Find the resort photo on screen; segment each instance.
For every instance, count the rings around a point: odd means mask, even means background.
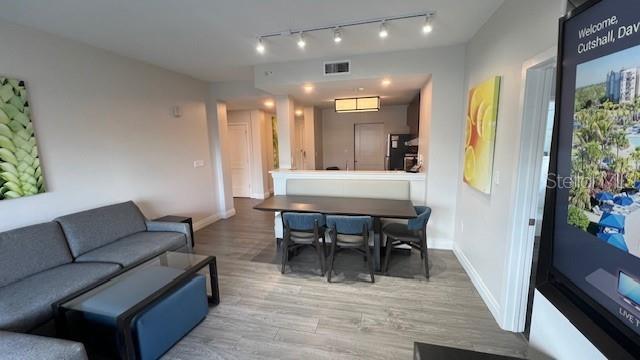
[[[577,66],[572,145],[571,187],[568,214],[568,223],[588,232],[605,242],[636,257],[640,257],[640,102],[639,94],[640,45],[581,64]]]

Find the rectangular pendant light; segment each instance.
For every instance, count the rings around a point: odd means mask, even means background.
[[[338,113],[361,112],[379,111],[380,107],[380,99],[379,95],[374,97],[347,98],[339,99],[335,99],[334,103],[335,105],[335,111]]]

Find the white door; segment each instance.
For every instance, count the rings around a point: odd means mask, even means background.
[[[355,170],[384,170],[385,150],[386,139],[384,132],[384,124],[376,123],[370,123],[368,124],[355,124],[354,138],[355,144],[355,153],[354,166]]]
[[[233,197],[249,197],[251,192],[250,170],[249,159],[249,147],[248,124],[229,124],[228,128],[229,140],[231,151],[232,190],[233,189]]]

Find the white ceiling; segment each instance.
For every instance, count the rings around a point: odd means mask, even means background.
[[[388,78],[392,84],[385,86],[382,85],[382,78],[376,79],[338,80],[313,84],[313,90],[308,93],[305,91],[303,85],[282,85],[276,89],[276,93],[285,93],[289,94],[299,103],[306,106],[333,107],[333,99],[340,98],[358,97],[369,96],[381,96],[381,106],[407,104],[411,102],[428,79],[429,75],[421,76],[409,76]]]
[[[279,94],[287,94],[292,97],[298,107],[309,106],[314,106],[322,108],[329,108],[334,106],[333,101],[337,98],[376,96],[381,96],[381,106],[400,105],[407,105],[412,101],[431,75],[406,75],[380,78],[340,80],[327,81],[313,84],[313,91],[307,92],[304,88],[305,84],[279,84],[271,86],[269,90]],[[226,104],[229,110],[241,110],[262,109],[268,111],[274,110],[264,105],[267,100],[275,102],[275,97],[268,92],[255,89],[253,92],[246,91],[240,96],[236,94],[222,99]],[[381,84],[384,79],[391,80],[389,85]]]
[[[252,66],[257,64],[316,58],[345,56],[368,53],[450,45],[468,41],[504,0],[322,0],[236,0],[232,1],[212,0],[69,0],[44,1],[2,0],[0,17],[12,22],[29,26],[154,64],[204,80],[216,81],[253,80]],[[344,29],[342,44],[335,46],[330,31],[307,34],[307,49],[299,51],[293,38],[268,39],[268,52],[261,56],[255,52],[256,36],[290,29],[303,28],[419,12],[437,11],[433,34],[425,36],[419,32],[423,19],[405,20],[389,24],[389,37],[383,41],[377,37],[378,26],[374,24]]]

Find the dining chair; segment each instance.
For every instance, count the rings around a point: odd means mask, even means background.
[[[431,213],[431,208],[424,206],[415,206],[415,210],[418,215],[417,217],[409,220],[407,224],[397,223],[392,223],[388,224],[383,227],[383,234],[387,236],[386,249],[386,253],[383,272],[386,274],[388,270],[389,260],[391,256],[392,249],[396,246],[402,244],[407,245],[420,251],[421,257],[424,263],[426,279],[430,278],[429,277],[428,250],[427,244],[426,229]]]
[[[324,254],[325,240],[324,235],[325,231],[325,215],[318,213],[305,213],[285,212],[282,216],[284,229],[284,233],[282,245],[282,264],[281,273],[284,274],[288,260],[290,251],[306,246],[313,246],[316,250],[320,264],[321,276],[325,275],[325,261]],[[322,245],[319,243],[322,238]]]
[[[372,283],[375,283],[372,256],[370,249],[370,239],[373,240],[373,218],[368,216],[338,216],[328,215],[326,218],[327,225],[331,241],[331,245],[329,265],[327,280],[331,282],[332,273],[336,254],[343,249],[354,251],[364,256],[368,267]]]

